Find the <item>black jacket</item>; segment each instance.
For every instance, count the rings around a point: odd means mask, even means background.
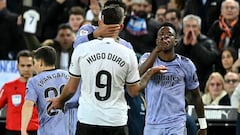
[[[200,87],[201,91],[204,91],[204,87],[209,75],[214,71],[213,67],[216,61],[219,54],[217,47],[214,41],[202,34],[200,34],[197,39],[198,41],[196,45],[194,46],[188,45],[184,45],[183,41],[183,37],[178,44],[175,49],[178,54],[182,55],[191,59],[195,65],[197,70],[198,78],[199,76]]]
[[[16,56],[19,51],[25,49],[27,49],[24,38],[22,29],[21,27],[17,25],[17,14],[13,13],[12,13],[6,9],[4,9],[0,11],[0,51],[0,59],[9,60],[16,59]]]

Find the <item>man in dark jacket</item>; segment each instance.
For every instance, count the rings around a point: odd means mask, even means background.
[[[223,0],[186,0],[186,2],[184,10],[184,16],[185,16],[189,14],[193,14],[199,16],[202,20],[201,26],[201,30],[203,34],[207,34],[209,28],[214,21],[217,20],[220,14],[220,12],[221,4]]]
[[[27,49],[23,36],[23,33],[21,27],[17,24],[17,20],[18,18],[17,14],[11,13],[6,7],[6,0],[0,0],[0,41],[0,46],[1,44],[0,51],[0,59],[9,60],[17,59],[16,58],[17,53],[21,50]]]
[[[214,41],[202,34],[201,33],[201,21],[200,17],[193,15],[188,15],[183,18],[183,31],[184,35],[177,46],[176,47],[176,52],[191,59],[195,65],[197,69],[197,73],[199,78],[200,86],[200,90],[203,91],[204,89],[205,84],[208,77],[213,71],[213,66],[219,54],[217,47]]]

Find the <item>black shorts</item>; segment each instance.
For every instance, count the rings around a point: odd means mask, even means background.
[[[127,126],[116,126],[118,127],[106,126],[91,125],[80,123],[78,121],[77,126],[76,135],[128,135],[128,130]]]
[[[20,131],[6,130],[6,131],[5,135],[21,135],[21,131]],[[37,135],[37,131],[27,131],[28,135]]]

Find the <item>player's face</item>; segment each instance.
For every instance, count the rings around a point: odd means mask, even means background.
[[[176,34],[174,30],[171,27],[165,26],[161,28],[158,33],[157,40],[156,42],[159,47],[160,49],[161,47],[161,50],[165,51],[173,49],[173,47],[174,47],[176,43],[175,34]]]
[[[31,77],[32,77],[33,73],[33,58],[31,57],[19,57],[19,62],[17,66],[19,71],[20,76],[27,79]]]

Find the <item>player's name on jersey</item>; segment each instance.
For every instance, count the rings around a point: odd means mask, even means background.
[[[90,56],[86,59],[89,64],[91,64],[96,61],[101,60],[108,60],[112,61],[116,63],[121,67],[122,67],[126,64],[124,60],[120,57],[112,53],[97,53],[95,54]]]
[[[38,86],[44,87],[42,86],[48,81],[52,79],[59,78],[65,77],[63,78],[68,79],[69,79],[69,75],[68,75],[64,73],[56,73],[55,71],[55,73],[47,75],[48,76],[44,77],[39,81]]]

